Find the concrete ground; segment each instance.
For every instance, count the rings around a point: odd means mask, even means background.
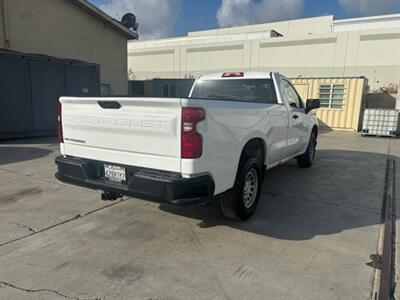
[[[102,202],[98,192],[63,184],[54,179],[54,158],[59,150],[53,139],[34,139],[0,144],[0,299],[234,299],[366,299],[371,297],[374,272],[369,255],[377,253],[387,153],[400,160],[400,140],[382,138],[362,137],[355,133],[333,132],[321,132],[315,165],[309,169],[299,169],[293,161],[268,171],[264,182],[262,198],[253,218],[243,223],[224,220],[215,206],[195,208],[175,208],[131,198],[115,202]]]

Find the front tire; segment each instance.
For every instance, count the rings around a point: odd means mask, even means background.
[[[316,148],[317,142],[317,135],[315,131],[312,131],[308,145],[305,153],[297,157],[297,162],[299,167],[303,168],[307,168],[311,167],[314,161]]]
[[[221,211],[225,217],[240,221],[248,220],[254,212],[258,203],[260,196],[263,176],[262,175],[262,169],[260,161],[256,158],[253,157],[249,158],[243,158],[239,165],[239,169],[233,189],[220,196],[219,202]]]

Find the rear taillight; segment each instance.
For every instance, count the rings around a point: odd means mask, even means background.
[[[181,158],[187,158],[192,159],[200,157],[202,154],[203,143],[201,134],[197,132],[197,125],[200,121],[204,120],[206,115],[204,109],[200,108],[183,108],[182,111],[181,139]]]
[[[60,103],[58,103],[56,108],[57,120],[57,125],[58,139],[59,143],[63,143],[63,138],[62,121],[61,117],[62,113],[62,104]]]

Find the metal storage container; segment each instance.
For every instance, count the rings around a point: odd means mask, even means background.
[[[305,101],[308,99],[321,99],[321,107],[315,112],[319,120],[320,127],[330,128],[336,130],[342,130],[357,131],[361,130],[362,104],[368,83],[367,77],[326,77],[324,78],[292,78],[291,80],[300,96]]]
[[[388,136],[393,137],[398,136],[400,127],[399,117],[400,111],[391,109],[365,109],[362,126],[362,135]]]
[[[55,110],[60,96],[96,96],[100,94],[100,65],[73,60],[56,58],[44,55],[26,54],[14,51],[0,49],[0,140],[13,138],[52,135],[56,135],[56,115]]]

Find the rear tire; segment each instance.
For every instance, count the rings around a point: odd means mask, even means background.
[[[297,162],[299,167],[303,168],[307,168],[311,167],[314,161],[316,148],[317,142],[317,135],[315,131],[312,131],[308,145],[305,153],[297,157]]]
[[[226,217],[234,220],[243,221],[249,219],[254,212],[258,203],[261,191],[262,182],[263,178],[262,173],[263,169],[259,160],[254,157],[248,157],[250,158],[243,157],[240,162],[237,177],[233,189],[225,193],[219,197],[219,202],[222,214]]]

